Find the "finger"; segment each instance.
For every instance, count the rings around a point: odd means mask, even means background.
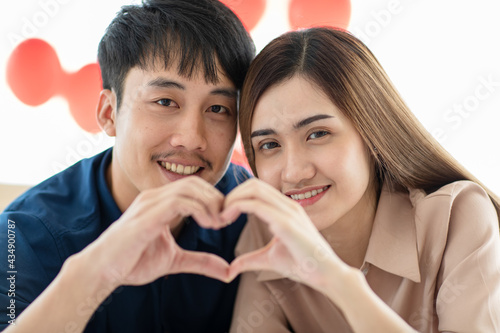
[[[218,256],[213,254],[193,251],[180,250],[175,262],[168,274],[183,273],[188,273],[199,274],[225,282],[229,282],[229,265],[225,260]]]
[[[230,205],[233,200],[235,201],[244,198],[251,198],[260,199],[264,201],[273,203],[274,205],[278,204],[281,205],[283,204],[288,205],[295,202],[280,191],[269,184],[261,180],[255,178],[246,182],[232,190],[228,195],[225,201],[225,205]]]
[[[205,204],[201,202],[186,198],[182,197],[176,199],[176,211],[183,217],[192,216],[201,227],[208,228],[217,229],[226,225],[220,221],[219,213],[215,218],[213,215]]]
[[[207,195],[199,196],[199,198],[191,196],[186,192],[174,193],[171,189],[168,191],[160,191],[150,192],[143,194],[141,200],[135,203],[134,208],[136,212],[133,217],[138,223],[136,223],[138,228],[144,228],[149,225],[155,228],[174,223],[181,217],[193,216],[200,225],[207,228],[220,228],[226,225],[221,221],[218,210],[214,215],[214,208],[210,209],[215,204],[217,208],[221,207],[223,197],[221,193],[214,189],[214,203],[209,203]],[[130,214],[130,211],[125,212]]]
[[[281,210],[297,210],[298,204],[270,185],[257,179],[251,179],[230,192],[226,198],[224,204],[224,208],[232,206],[237,201],[252,199],[267,204]],[[225,220],[234,220],[238,215],[238,213],[234,212],[230,215],[220,215]]]
[[[187,198],[195,200],[205,205],[210,213],[214,220],[219,220],[219,214],[222,208],[224,200],[224,195],[217,189],[213,185],[202,179],[194,176],[186,178],[186,184],[178,184],[183,190],[179,193]]]
[[[224,225],[220,220],[219,214],[223,204],[224,198],[223,194],[211,184],[199,177],[191,176],[172,183],[170,183],[158,188],[150,190],[152,193],[150,196],[155,205],[160,204],[166,212],[175,212],[178,207],[177,199],[183,198],[187,200],[192,200],[193,202],[197,202],[205,206],[207,211],[214,222],[218,220],[220,227]],[[183,215],[191,215],[184,212]]]
[[[258,199],[243,199],[234,202],[222,212],[221,215],[225,220],[244,213],[254,215],[268,225],[273,234],[282,236],[293,234],[299,234],[307,230],[318,232],[305,212],[293,208],[293,209],[287,207],[283,208]]]

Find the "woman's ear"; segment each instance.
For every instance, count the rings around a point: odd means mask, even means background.
[[[116,93],[109,89],[105,89],[101,91],[99,98],[99,102],[97,108],[97,117],[98,123],[101,128],[108,136],[113,137],[116,135],[116,112],[117,114],[116,105]]]

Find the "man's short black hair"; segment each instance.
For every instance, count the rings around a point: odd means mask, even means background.
[[[159,65],[169,68],[173,63],[178,62],[178,71],[180,75],[188,77],[203,69],[206,81],[214,83],[218,82],[217,71],[217,60],[221,68],[238,89],[240,89],[249,65],[255,54],[255,47],[251,38],[236,15],[222,3],[216,0],[144,0],[141,5],[124,5],[108,27],[99,45],[98,56],[104,89],[112,89],[116,92],[118,109],[122,99],[124,79],[131,68],[138,66],[145,69]]]

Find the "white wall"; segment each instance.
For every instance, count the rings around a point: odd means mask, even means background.
[[[352,0],[352,13],[349,29],[368,44],[383,65],[411,108],[425,125],[453,155],[493,190],[500,194],[500,179],[495,168],[500,162],[500,132],[497,125],[500,121],[500,21],[500,1],[486,0],[467,1],[463,0]],[[73,72],[87,64],[96,62],[97,45],[106,27],[124,1],[72,0],[24,0],[9,2],[8,10],[0,11],[0,96],[2,103],[0,114],[0,183],[19,184],[35,184],[82,157],[90,156],[113,144],[113,140],[102,134],[89,134],[79,128],[70,115],[66,101],[59,96],[42,105],[35,107],[25,105],[16,98],[6,84],[5,71],[8,57],[21,40],[34,37],[41,38],[54,46],[65,71]],[[286,13],[289,0],[268,0],[265,14],[252,33],[259,50],[275,36],[289,29]]]

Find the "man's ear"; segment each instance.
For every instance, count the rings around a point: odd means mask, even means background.
[[[117,108],[116,99],[116,93],[109,89],[105,89],[100,92],[99,101],[97,108],[97,119],[99,124],[101,128],[108,136],[112,137],[116,136],[116,117],[117,113],[116,106]]]

